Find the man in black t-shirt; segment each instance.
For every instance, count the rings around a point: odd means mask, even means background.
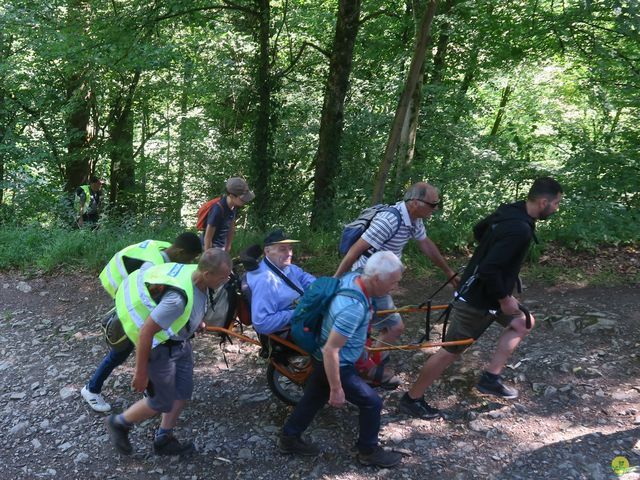
[[[231,250],[231,246],[235,231],[235,221],[238,208],[242,208],[247,203],[251,201],[255,198],[255,194],[251,191],[246,181],[239,177],[232,177],[227,180],[226,185],[226,193],[211,209],[207,217],[206,225],[206,229],[203,236],[203,251],[213,247],[221,248],[228,252]]]
[[[519,271],[528,251],[531,240],[535,240],[535,221],[547,219],[558,210],[562,195],[562,187],[555,179],[543,177],[534,181],[526,200],[500,206],[497,210],[474,227],[474,234],[479,243],[461,279],[457,299],[453,302],[445,342],[472,338],[477,340],[494,321],[504,327],[492,357],[476,386],[480,392],[506,399],[518,398],[518,391],[502,382],[500,375],[507,361],[525,336],[530,332],[535,322],[512,294],[517,284]],[[426,361],[416,381],[399,402],[400,411],[414,417],[433,418],[439,415],[439,411],[426,403],[423,397],[425,390],[466,350],[466,346],[445,346]]]

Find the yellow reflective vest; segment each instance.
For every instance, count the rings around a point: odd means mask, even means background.
[[[160,252],[172,245],[167,242],[152,240],[145,240],[143,242],[128,246],[115,254],[101,272],[99,277],[102,285],[112,298],[115,298],[117,289],[124,280],[129,274],[125,266],[125,258],[135,259],[144,262],[150,262],[155,265],[159,265],[165,263],[165,259]]]
[[[85,197],[83,208],[80,213],[81,215],[87,213],[88,210],[91,203],[91,191],[89,185],[81,185],[80,188],[84,191]],[[78,210],[80,206],[81,202],[80,198],[76,195],[75,202],[76,200],[76,210]]]
[[[191,275],[197,270],[197,265],[189,264],[167,263],[149,268],[142,273],[138,270],[129,275],[121,285],[116,294],[116,308],[117,314],[128,337],[134,344],[138,344],[140,330],[143,324],[157,304],[149,290],[149,286],[157,286],[161,289],[168,287],[180,291],[187,300],[184,312],[172,324],[167,330],[163,330],[155,334],[152,344],[152,348],[168,340],[171,336],[175,336],[187,324],[193,307],[194,297],[194,286]]]

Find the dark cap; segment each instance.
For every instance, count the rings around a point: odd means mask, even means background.
[[[239,177],[232,177],[227,180],[226,185],[226,189],[227,193],[234,195],[238,197],[243,201],[247,203],[251,201],[255,198],[255,194],[251,191],[246,181]]]
[[[286,244],[299,243],[299,240],[294,240],[287,237],[284,233],[282,229],[278,229],[273,231],[268,234],[264,241],[264,247],[276,244]]]

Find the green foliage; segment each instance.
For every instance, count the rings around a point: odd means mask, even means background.
[[[0,225],[0,268],[34,267],[50,270],[60,263],[97,269],[119,248],[149,236],[171,237],[183,226],[194,226],[197,206],[222,192],[226,177],[248,174],[255,141],[258,57],[256,3],[249,0],[208,5],[198,0],[62,2],[8,0],[0,9]],[[384,201],[395,203],[408,183],[425,179],[440,187],[443,207],[427,224],[430,237],[445,251],[463,250],[472,245],[471,227],[499,204],[523,197],[535,176],[550,174],[561,180],[567,193],[558,215],[539,225],[539,236],[577,249],[634,242],[639,238],[640,177],[639,96],[640,23],[637,6],[629,1],[577,2],[482,1],[453,3],[449,12],[441,8],[433,23],[432,44],[426,60],[415,156],[404,172],[394,166],[386,188]],[[282,226],[304,240],[299,256],[317,271],[332,273],[339,260],[334,250],[341,227],[367,205],[412,53],[415,28],[425,2],[390,3],[379,0],[364,3],[344,114],[344,129],[333,211],[334,223],[325,233],[308,232],[320,116],[336,17],[337,2],[299,0],[270,3],[270,170],[254,174],[266,177],[271,202],[266,218],[255,219],[256,204],[247,206],[240,216],[235,251],[262,238],[255,225]],[[131,182],[135,211],[117,212],[117,204],[107,207],[102,228],[96,233],[65,230],[71,219],[63,194],[75,154],[107,180],[106,197],[118,187],[111,182],[114,120],[130,96],[133,117]],[[70,145],[77,134],[68,124],[85,106],[89,112],[86,142],[74,153]],[[409,248],[407,262],[424,272],[430,268],[419,253]],[[444,32],[449,40],[439,68],[434,61]],[[506,86],[511,93],[498,116]]]
[[[46,229],[36,223],[23,227],[5,227],[0,232],[0,269],[38,270],[48,272],[60,267],[80,267],[97,272],[101,270],[114,253],[127,246],[145,239],[155,239],[171,241],[183,230],[163,226],[157,227],[143,226],[111,225],[92,232],[88,229],[76,230],[53,226]]]

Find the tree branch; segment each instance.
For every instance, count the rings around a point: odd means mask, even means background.
[[[360,19],[360,25],[361,25],[367,21],[371,20],[378,17],[385,15],[394,18],[398,18],[396,19],[402,18],[398,14],[392,11],[384,9],[381,9],[377,11],[370,14],[366,15]]]
[[[42,131],[47,142],[47,143],[51,149],[52,154],[58,166],[61,177],[63,180],[65,177],[65,172],[63,163],[60,158],[57,148],[56,142],[48,128],[42,119],[40,114],[37,110],[32,108],[25,104],[19,99],[13,95],[13,100],[26,112],[33,117]]]
[[[617,35],[623,37],[630,37],[630,36],[616,30],[591,23],[584,21],[576,21],[573,23],[587,25],[594,28],[616,34]]]
[[[254,10],[234,3],[228,0],[223,0],[224,5],[210,5],[201,7],[197,7],[181,11],[160,15],[154,19],[157,22],[182,16],[194,13],[215,10],[233,10],[242,12],[250,15],[257,16],[258,13]]]
[[[278,51],[278,43],[280,35],[287,22],[288,6],[289,5],[288,0],[285,0],[285,3],[283,9],[284,10],[282,22],[276,33],[273,43],[272,56],[270,64],[272,67],[275,65],[277,58],[276,52]]]
[[[301,46],[298,52],[295,56],[291,61],[290,65],[284,70],[274,76],[279,79],[285,76],[295,67],[297,63],[300,59],[306,47],[312,48],[318,51],[324,55],[328,58],[332,55],[327,51],[316,45],[309,43],[311,42],[304,41]]]

